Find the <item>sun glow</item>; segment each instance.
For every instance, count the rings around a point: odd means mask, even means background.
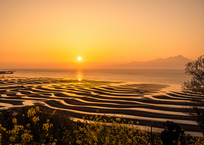
[[[80,61],[83,59],[80,57],[77,58],[79,62]]]
[[[67,0],[58,2],[55,0],[43,1],[29,0],[29,2],[10,0],[4,1],[0,0],[0,33],[0,69],[50,69],[90,69],[103,68],[114,69],[125,66],[119,64],[125,64],[133,61],[140,62],[154,60],[158,58],[165,58],[182,55],[190,59],[194,60],[203,53],[203,49],[204,43],[203,39],[204,35],[203,31],[204,19],[202,19],[204,12],[202,0],[192,1],[193,0],[177,1],[164,1],[158,0],[151,2],[132,0],[121,1],[113,0],[100,1],[94,0],[79,0],[71,2]]]

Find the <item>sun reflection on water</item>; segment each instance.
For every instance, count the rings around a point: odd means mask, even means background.
[[[76,76],[77,81],[78,79],[78,84],[82,84],[81,83],[83,76],[82,71],[80,70],[78,70]]]

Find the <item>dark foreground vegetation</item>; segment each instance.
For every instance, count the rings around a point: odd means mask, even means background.
[[[74,122],[70,120],[69,114],[63,111],[54,111],[50,109],[43,107],[35,106],[30,107],[18,108],[7,110],[1,111],[0,116],[0,144],[4,145],[9,144],[48,144],[52,145],[59,144],[88,144],[93,145],[102,144],[111,145],[115,144],[120,145],[129,144],[152,144],[152,143],[157,145],[162,144],[159,133],[155,133],[151,134],[150,132],[146,131],[139,130],[137,126],[135,126],[133,122],[126,123],[126,121],[120,118],[113,119],[109,116],[98,116],[84,117],[84,122]],[[199,138],[188,136],[184,136],[187,144],[204,144],[204,138]],[[92,120],[91,122],[87,122],[86,120]]]
[[[185,82],[184,83],[182,87],[183,91],[188,94],[195,94],[197,95],[192,95],[191,100],[191,102],[195,105],[192,107],[193,106],[189,106],[193,108],[194,112],[190,113],[190,114],[198,124],[203,131],[204,134],[204,55],[201,55],[198,59],[192,62],[187,63],[186,66],[185,73],[191,77],[191,79]]]

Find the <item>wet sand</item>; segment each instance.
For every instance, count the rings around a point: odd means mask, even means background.
[[[186,94],[172,90],[165,91],[165,89],[169,87],[168,85],[154,84],[138,84],[106,81],[86,80],[67,79],[53,78],[36,78],[20,77],[5,75],[0,75],[0,109],[8,109],[12,107],[21,107],[38,103],[50,108],[68,111],[73,118],[81,118],[86,115],[102,115],[104,114],[123,118],[129,121],[140,122],[140,125],[149,125],[151,121],[154,127],[163,128],[162,122],[169,120],[179,124],[186,131],[197,132],[201,132],[201,131],[196,122],[185,112],[192,112],[191,108],[187,107],[187,105],[191,106],[193,105],[190,101],[190,96],[195,94]]]

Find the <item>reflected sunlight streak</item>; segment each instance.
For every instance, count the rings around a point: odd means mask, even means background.
[[[78,84],[82,84],[81,83],[83,76],[82,71],[80,70],[78,70],[76,76],[77,81],[78,79]]]

